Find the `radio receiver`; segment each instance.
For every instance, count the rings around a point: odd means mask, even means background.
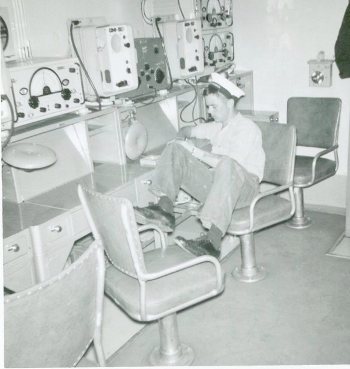
[[[122,97],[137,98],[144,96],[155,95],[157,91],[169,88],[169,81],[166,63],[163,46],[160,38],[136,38],[134,40],[137,53],[138,88],[130,92],[121,95]]]
[[[6,64],[12,84],[12,92],[15,105],[15,114],[17,118],[15,122],[16,127],[36,121],[59,115],[79,109],[84,103],[84,97],[79,64],[76,59],[60,59],[62,60],[44,58],[23,62],[10,62]]]
[[[208,29],[228,27],[232,26],[233,22],[232,7],[231,0],[201,0],[202,24],[203,30]]]
[[[1,42],[2,50],[4,55],[5,61],[8,61],[16,59],[15,47],[13,34],[13,30],[11,26],[10,15],[10,9],[6,7],[0,7],[0,30]]]
[[[188,19],[190,20],[178,21],[171,21],[159,23],[161,27],[165,47],[168,58],[173,79],[182,79],[191,77],[199,74],[204,71],[203,48],[201,28],[200,20],[196,19]]]
[[[90,77],[93,82],[100,97],[108,97],[132,90],[137,88],[136,56],[133,37],[132,28],[126,25],[109,25],[107,26],[79,26],[75,27],[73,32],[79,54]],[[92,100],[96,99],[95,93],[84,75],[84,87],[87,99]]]
[[[232,32],[218,31],[216,33],[203,34],[204,52],[204,63],[205,67],[213,67],[216,69],[224,66],[230,63],[234,60],[234,37]]]

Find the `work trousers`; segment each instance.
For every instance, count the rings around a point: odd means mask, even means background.
[[[231,220],[233,209],[248,206],[259,191],[259,180],[257,176],[248,172],[237,162],[224,155],[218,164],[214,169],[210,167],[196,158],[186,149],[180,143],[172,142],[167,145],[158,161],[150,188],[151,192],[158,196],[164,195],[170,198],[174,202],[181,188],[197,200],[203,204],[200,212],[199,217],[204,227],[210,228],[212,224],[219,228],[223,235],[226,233]]]

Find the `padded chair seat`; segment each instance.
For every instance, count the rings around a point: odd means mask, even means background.
[[[152,281],[148,281],[146,285],[146,309],[149,320],[152,320],[152,316],[166,311],[167,310],[196,298],[216,288],[217,280],[215,266],[211,263],[205,262],[166,276]],[[105,292],[132,317],[140,320],[140,288],[138,280],[124,274],[111,265],[106,271]],[[177,246],[170,246],[164,251],[157,249],[144,253],[145,264],[147,272],[151,273],[163,270],[195,258]]]
[[[257,202],[254,213],[254,227],[253,231],[258,230],[272,224],[278,223],[284,219],[287,219],[291,211],[291,202],[276,195],[272,195],[264,198]],[[250,206],[234,210],[230,225],[227,232],[234,234],[239,234],[245,231],[249,228],[250,218],[249,212]]]
[[[297,186],[301,186],[306,185],[311,182],[312,174],[312,165],[313,157],[303,156],[297,156],[295,161],[294,184]],[[319,158],[317,162],[316,168],[316,172],[315,181],[316,182],[331,175],[335,174],[336,169],[336,165],[335,161],[324,158]]]

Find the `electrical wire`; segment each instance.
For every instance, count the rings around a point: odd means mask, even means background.
[[[135,98],[135,102],[139,102],[140,103],[144,106],[146,106],[152,104],[155,100],[157,96],[157,92],[155,88],[153,86],[149,86],[153,89],[154,89],[154,93],[153,96],[149,97],[150,101],[143,102],[142,100],[136,100]]]
[[[166,52],[164,40],[159,28],[158,22],[160,21],[160,18],[156,18],[155,21],[156,28],[159,36],[161,40],[164,52],[165,57],[170,79],[170,84],[169,89],[172,89],[173,85],[173,80],[170,67],[169,60]]]
[[[92,80],[91,79],[89,74],[81,58],[76,46],[73,33],[73,26],[76,25],[73,20],[70,25],[70,36],[73,48],[74,51],[86,76],[86,77],[92,88],[96,96],[99,108],[100,111],[102,109],[101,98],[98,93],[96,88]]]
[[[1,98],[2,102],[3,100],[7,101],[8,104],[10,109],[11,117],[11,126],[9,131],[8,136],[2,145],[2,151],[3,151],[10,141],[14,132],[14,124],[15,120],[13,107],[10,100],[6,94],[2,95],[1,94]]]
[[[193,89],[195,94],[193,99],[189,102],[181,109],[180,113],[180,117],[181,121],[187,124],[194,123],[196,126],[197,124],[195,123],[199,120],[204,120],[205,122],[205,118],[202,117],[194,118],[194,109],[196,105],[197,101],[198,94],[197,91],[197,82],[196,80],[196,85],[192,84],[190,81],[185,79],[185,82],[190,85]],[[188,121],[184,119],[183,118],[183,113],[191,104],[195,104],[194,105],[192,108],[192,120]]]
[[[141,10],[142,16],[144,20],[147,24],[152,25],[152,19],[147,16],[145,8],[146,4],[146,0],[141,0]]]
[[[181,0],[177,0],[178,6],[182,16],[185,21],[185,18],[182,7],[180,1]]]

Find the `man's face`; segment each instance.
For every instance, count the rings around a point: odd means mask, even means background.
[[[221,94],[210,94],[206,96],[205,95],[205,100],[207,108],[208,113],[212,116],[215,122],[226,123],[229,118],[232,111],[231,110],[231,105],[233,104],[233,100],[230,100]]]

